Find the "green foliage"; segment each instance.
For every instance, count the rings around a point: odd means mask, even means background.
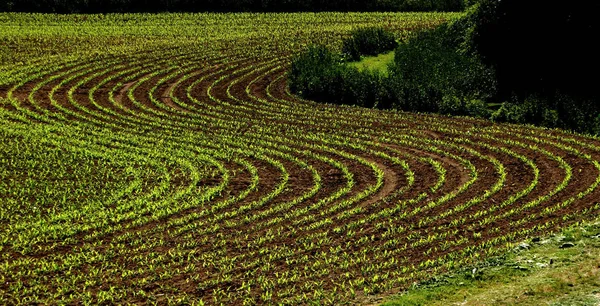
[[[557,111],[548,107],[545,103],[540,102],[540,99],[535,97],[531,97],[520,103],[511,102],[505,103],[496,111],[491,115],[490,119],[497,122],[504,122],[524,124],[535,124],[550,127],[556,127],[560,125],[560,123]]]
[[[336,63],[340,61],[339,55],[335,61],[318,63],[319,67],[328,67],[328,69],[308,68],[312,63],[306,60],[298,60],[294,62],[291,76],[292,90],[309,99],[339,104],[363,105],[422,112],[436,112],[445,114],[487,117],[490,112],[487,107],[487,103],[495,94],[495,85],[494,72],[483,64],[471,46],[470,32],[474,22],[474,14],[472,11],[467,17],[442,25],[437,28],[421,32],[395,48],[394,62],[389,67],[386,76],[376,76],[371,72],[356,73]],[[371,28],[355,31],[351,37],[343,42],[342,56],[354,60],[360,59],[360,55],[372,55],[384,52],[396,45],[393,35],[380,28]],[[302,88],[295,86],[301,74],[307,85]],[[359,94],[357,88],[361,88],[368,93]],[[318,88],[310,87],[310,84],[318,84]],[[344,92],[342,88],[347,88],[352,93]],[[309,81],[307,74],[314,80]],[[366,84],[359,84],[360,79]]]
[[[362,55],[374,56],[392,50],[398,46],[393,33],[382,28],[364,28],[353,31],[350,38],[348,38],[343,41],[342,52],[347,59],[353,61],[358,61]]]
[[[368,107],[373,107],[379,104],[385,94],[383,86],[383,78],[378,72],[360,71],[357,68],[346,66],[340,55],[334,53],[325,46],[312,46],[305,52],[296,57],[293,61],[289,79],[290,90],[308,99],[329,103],[353,105]]]
[[[338,85],[336,82],[340,75],[343,69],[341,57],[334,53],[324,46],[311,46],[307,51],[297,56],[292,63],[289,84],[291,90],[309,99],[320,100],[325,100],[335,96]]]
[[[516,96],[512,101],[503,103],[499,109],[491,114],[490,119],[497,122],[504,122],[524,124],[533,124],[547,127],[568,129],[591,134],[600,134],[600,116],[596,110],[595,102],[591,100],[582,101],[578,101],[567,95],[557,95],[552,98],[548,98],[532,95],[523,100],[519,100]]]
[[[396,50],[395,63],[390,70],[390,83],[393,88],[395,107],[400,109],[463,115],[486,115],[480,106],[484,103],[473,103],[468,101],[484,101],[494,94],[494,85],[493,72],[479,62],[478,57],[467,51],[468,47],[464,39],[467,27],[465,20],[460,20],[439,27],[433,30],[420,33],[407,42],[400,45]]]
[[[351,39],[344,41],[342,55],[338,55],[324,47],[313,48],[296,58],[292,65],[290,84],[292,91],[312,100],[338,104],[345,104],[384,108],[393,108],[410,111],[429,112],[437,112],[456,115],[489,116],[486,102],[494,93],[495,84],[492,71],[483,65],[473,53],[469,51],[466,35],[469,28],[469,19],[464,19],[427,31],[422,32],[396,48],[394,62],[385,76],[369,71],[358,71],[342,64],[342,57],[356,58],[363,54],[373,54],[369,50],[384,51],[396,43],[391,34],[382,29],[364,29],[355,32]]]

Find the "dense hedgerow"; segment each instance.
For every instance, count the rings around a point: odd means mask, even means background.
[[[342,52],[349,60],[354,61],[360,60],[361,55],[375,55],[392,50],[398,46],[394,34],[382,28],[366,28],[362,29],[358,29],[352,32],[350,37],[344,40],[342,46]]]
[[[296,57],[293,61],[291,68],[289,83],[290,89],[294,92],[300,94],[306,98],[321,101],[326,101],[329,97],[329,92],[335,89],[335,75],[339,73],[337,71],[344,69],[341,57],[334,53],[324,46],[312,46],[305,52]]]
[[[592,38],[600,36],[600,21],[592,16],[600,7],[596,2],[560,4],[538,0],[525,2],[514,0],[482,0],[472,7],[466,16],[434,29],[419,33],[396,48],[394,64],[389,67],[389,76],[376,78],[379,95],[366,95],[366,100],[374,96],[375,101],[361,100],[360,104],[414,111],[485,117],[493,120],[517,123],[528,123],[550,127],[556,127],[594,134],[600,134],[600,94],[595,85],[597,78],[591,77],[600,69],[599,50]],[[499,109],[491,110],[488,105],[502,103]],[[371,85],[374,79],[363,76]],[[315,101],[323,98],[315,93]],[[335,97],[330,101],[341,102]],[[322,80],[322,84],[328,84],[328,80]],[[356,80],[362,77],[351,76]]]
[[[412,111],[467,115],[488,115],[484,100],[493,95],[494,87],[493,73],[478,61],[470,51],[464,50],[464,39],[457,39],[465,35],[467,27],[463,22],[457,22],[429,31],[423,32],[397,48],[394,63],[389,69],[388,77],[373,71],[362,71],[346,66],[342,59],[349,56],[344,50],[344,56],[336,54],[324,47],[313,47],[293,61],[290,77],[290,89],[308,99],[337,104],[349,104],[386,109],[391,108]],[[365,31],[355,32],[360,38],[353,36],[346,41],[361,41]],[[358,57],[366,53],[359,53]]]
[[[354,67],[347,66],[345,61],[349,59],[360,58],[361,55],[368,55],[393,49],[397,43],[393,34],[383,29],[377,28],[368,28],[354,31],[350,37],[344,41],[343,54],[335,53],[324,46],[313,46],[293,60],[289,81],[290,89],[308,99],[328,103],[354,105],[367,107],[390,108],[392,104],[390,93],[390,88],[383,75],[377,72],[369,71],[360,71]],[[352,55],[347,53],[351,46]]]
[[[463,11],[465,4],[462,0],[321,0],[8,0],[2,0],[0,4],[0,11],[37,12],[66,13],[96,13],[119,12],[183,12],[223,11],[286,12],[311,11]]]

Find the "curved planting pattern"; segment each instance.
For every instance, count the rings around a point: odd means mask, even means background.
[[[441,272],[507,251],[515,242],[597,215],[600,210],[600,142],[592,138],[539,128],[495,124],[481,120],[383,111],[318,104],[291,95],[286,86],[286,72],[292,56],[317,36],[334,45],[336,36],[349,32],[344,20],[375,22],[382,15],[327,15],[318,26],[310,13],[262,20],[261,29],[246,33],[247,14],[239,16],[240,37],[209,37],[204,41],[183,40],[175,48],[152,42],[135,52],[108,52],[75,59],[48,57],[10,66],[11,75],[0,92],[1,179],[0,186],[0,303],[135,303],[258,304],[363,303],[372,295],[390,294]],[[444,18],[431,16],[408,23],[399,17],[388,22],[398,33],[438,23]],[[205,22],[223,27],[230,20],[207,14]],[[49,17],[21,16],[34,26]],[[3,40],[19,35],[5,33]]]

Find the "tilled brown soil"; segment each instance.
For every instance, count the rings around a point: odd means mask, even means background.
[[[46,301],[69,282],[98,302],[104,291],[117,291],[115,303],[168,303],[179,299],[214,304],[255,304],[362,303],[373,295],[388,295],[449,269],[504,252],[514,243],[597,215],[599,207],[600,146],[597,140],[558,131],[491,123],[485,120],[373,110],[313,103],[290,94],[285,80],[290,55],[273,53],[263,57],[184,54],[163,59],[121,58],[68,67],[1,91],[12,102],[3,106],[8,113],[28,119],[30,124],[62,125],[77,128],[82,139],[98,139],[96,145],[121,150],[161,162],[171,159],[180,166],[166,166],[169,181],[150,182],[133,197],[118,203],[137,203],[126,209],[114,204],[106,209],[115,214],[140,209],[141,214],[105,222],[84,220],[72,225],[82,229],[59,239],[49,239],[24,252],[16,243],[3,245],[5,273],[20,271],[30,265],[37,272],[15,278],[6,273],[0,291],[6,301],[15,301],[14,284],[20,282],[27,288],[46,288],[39,300]],[[210,159],[223,166],[219,173],[196,180],[192,174]],[[76,294],[73,303],[83,302],[83,297]],[[215,195],[205,195],[219,187]]]

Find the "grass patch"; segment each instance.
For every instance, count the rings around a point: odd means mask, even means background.
[[[600,305],[600,220],[592,224],[571,228],[559,234],[543,239],[535,238],[523,243],[518,247],[501,258],[495,258],[477,266],[468,267],[456,273],[443,276],[415,286],[403,294],[383,304],[384,306],[411,305]]]
[[[395,51],[390,52],[386,53],[375,56],[363,57],[360,61],[356,62],[350,62],[348,65],[352,67],[355,67],[359,69],[359,71],[376,71],[381,73],[387,76],[388,72],[388,68],[389,64],[393,63],[395,54]]]

